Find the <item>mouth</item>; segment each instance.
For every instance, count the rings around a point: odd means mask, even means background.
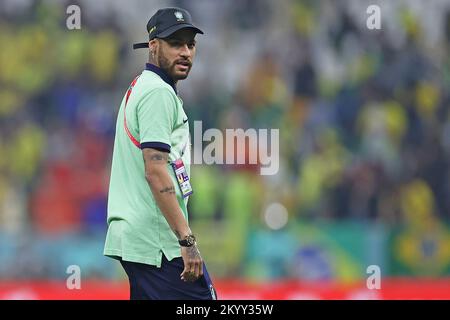
[[[191,63],[187,61],[178,61],[180,62],[176,62],[176,66],[182,71],[187,71],[191,67]]]

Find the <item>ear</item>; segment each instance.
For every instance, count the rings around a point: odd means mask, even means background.
[[[149,45],[150,53],[154,55],[156,53],[158,42],[156,39],[153,39],[149,41]]]

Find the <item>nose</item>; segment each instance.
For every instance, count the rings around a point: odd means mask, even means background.
[[[189,58],[191,56],[191,52],[188,46],[188,44],[184,44],[183,46],[182,44],[180,51],[180,55],[184,58]]]

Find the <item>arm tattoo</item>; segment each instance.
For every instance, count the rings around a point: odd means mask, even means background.
[[[159,161],[164,160],[164,159],[163,155],[159,153],[154,153],[156,154],[152,154],[150,158],[150,160],[155,161]]]
[[[160,190],[160,193],[164,193],[168,192],[170,194],[175,194],[175,190],[173,186],[169,186],[171,187],[166,187]]]

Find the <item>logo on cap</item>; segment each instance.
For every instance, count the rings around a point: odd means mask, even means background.
[[[177,19],[177,21],[184,21],[184,19],[183,15],[180,11],[176,11],[175,13],[174,11],[174,14]]]

